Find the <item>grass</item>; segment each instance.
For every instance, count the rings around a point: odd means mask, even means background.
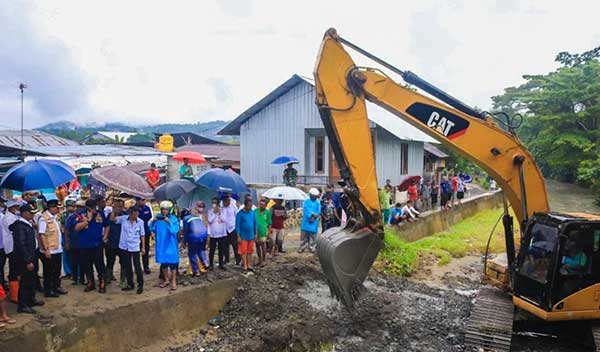
[[[375,265],[376,269],[387,273],[399,275],[410,275],[417,270],[420,258],[427,256],[436,256],[439,265],[446,265],[454,258],[460,258],[470,254],[484,254],[489,235],[496,222],[502,214],[502,209],[492,209],[483,211],[450,227],[448,231],[435,234],[413,242],[407,242],[399,238],[391,228],[385,228],[384,246]],[[490,253],[497,253],[505,250],[502,224],[500,220],[490,243]],[[514,232],[518,231],[517,225]]]

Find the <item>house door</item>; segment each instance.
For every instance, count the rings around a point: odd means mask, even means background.
[[[329,151],[329,180],[332,181],[336,181],[340,179],[340,172],[333,152],[330,146]]]

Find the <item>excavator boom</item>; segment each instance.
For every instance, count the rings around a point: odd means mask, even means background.
[[[367,100],[380,106],[414,126],[449,148],[467,157],[483,169],[498,182],[521,225],[536,212],[548,212],[549,208],[544,179],[533,158],[515,135],[498,127],[494,122],[410,72],[403,72],[384,62],[385,66],[402,75],[405,81],[415,84],[443,102],[424,95],[412,89],[397,83],[377,69],[358,67],[345,49],[344,44],[374,59],[380,60],[337,35],[333,28],[326,32],[322,42],[314,72],[316,87],[316,101],[342,177],[349,187],[349,195],[358,213],[345,229],[332,229],[323,234],[317,242],[317,252],[333,293],[347,305],[351,305],[382,245],[383,225],[378,199],[378,190],[374,154],[366,106]]]

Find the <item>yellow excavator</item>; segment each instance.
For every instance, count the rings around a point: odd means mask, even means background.
[[[504,214],[502,218],[506,249],[505,262],[487,260],[484,274],[488,281],[502,289],[481,289],[474,306],[465,336],[466,345],[501,351],[509,351],[515,307],[536,319],[547,322],[581,320],[590,321],[596,345],[600,345],[600,330],[592,322],[600,317],[600,216],[582,213],[551,213],[544,179],[532,156],[515,135],[515,119],[507,115],[479,112],[411,72],[400,70],[338,35],[335,29],[328,29],[322,41],[315,68],[316,102],[342,178],[348,187],[348,193],[355,212],[345,227],[329,229],[317,239],[317,254],[333,295],[350,308],[363,289],[363,282],[383,245],[384,228],[378,197],[378,189],[374,156],[366,105],[366,101],[379,105],[438,141],[446,147],[467,157],[494,178],[504,193]],[[356,51],[401,77],[405,84],[399,84],[379,69],[357,66],[345,48]],[[521,231],[520,243],[516,245],[513,230],[513,218],[507,209],[511,206]]]

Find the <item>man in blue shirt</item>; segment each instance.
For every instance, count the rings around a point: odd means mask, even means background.
[[[242,258],[244,273],[246,274],[249,270],[252,271],[250,264],[253,251],[254,242],[257,237],[258,228],[255,214],[252,208],[252,199],[245,198],[244,203],[244,207],[236,214],[236,232],[238,235],[238,251]]]
[[[208,267],[208,262],[206,254],[206,247],[208,236],[208,221],[205,210],[205,202],[201,201],[196,204],[196,209],[189,214],[183,217],[184,241],[188,248],[188,255],[194,277],[202,273],[206,272],[206,267]],[[198,258],[200,258],[201,262],[198,266]]]
[[[136,198],[136,206],[139,212],[139,218],[143,221],[144,225],[145,238],[144,245],[144,254],[142,255],[143,269],[145,274],[150,274],[151,272],[149,268],[150,236],[151,232],[149,226],[149,221],[153,219],[153,215],[151,207],[146,204],[146,200],[142,198]]]
[[[121,224],[113,221],[110,221],[105,229],[104,237],[108,239],[105,246],[106,264],[106,281],[109,283],[116,280],[113,269],[117,256],[119,256],[119,246],[121,230]],[[112,204],[113,208],[110,214],[110,219],[122,216],[128,214],[124,212],[124,201],[120,199],[115,199]],[[121,276],[121,284],[124,284],[124,270],[123,263],[119,260]]]
[[[300,227],[301,231],[301,244],[298,251],[300,253],[307,249],[311,252],[313,251],[313,247],[311,245],[311,240],[314,244],[318,230],[318,224],[321,211],[321,205],[318,199],[319,195],[319,191],[315,188],[311,188],[309,191],[309,199],[304,200],[303,207],[303,215],[302,222]]]
[[[142,220],[138,218],[139,210],[134,206],[128,209],[127,215],[116,217],[114,212],[111,215],[110,221],[121,225],[121,231],[119,241],[120,259],[127,282],[127,285],[120,290],[127,291],[134,289],[132,263],[135,270],[138,287],[136,293],[140,295],[143,291],[144,280],[143,273],[140,261],[140,252],[144,255],[144,241],[145,239],[144,224]]]
[[[447,176],[444,175],[440,184],[441,192],[441,206],[442,210],[447,210],[452,207],[451,206],[452,188]]]
[[[87,279],[87,284],[83,292],[89,292],[95,289],[95,284],[93,266],[97,271],[99,283],[99,293],[106,293],[105,274],[105,265],[102,250],[103,235],[106,224],[106,220],[103,213],[98,211],[96,201],[92,199],[88,199],[85,204],[85,209],[75,214],[75,222],[74,220],[72,231],[77,233],[83,270]]]

